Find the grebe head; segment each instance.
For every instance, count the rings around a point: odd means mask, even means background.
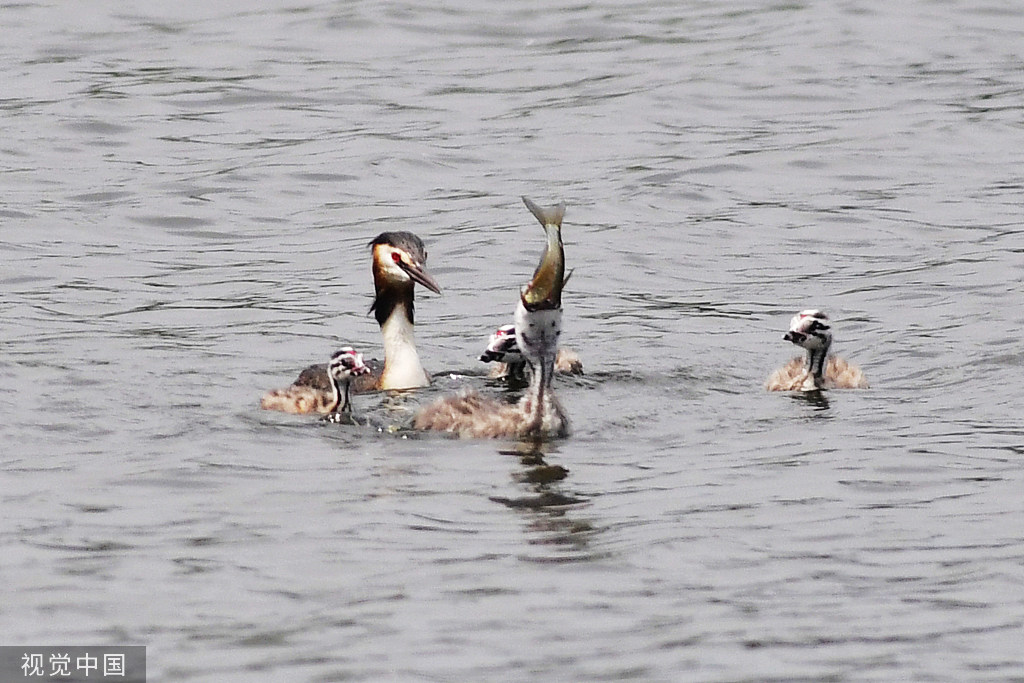
[[[411,232],[383,232],[370,243],[373,251],[373,270],[375,282],[378,290],[387,285],[410,285],[418,283],[436,293],[440,293],[440,287],[433,278],[425,269],[427,254],[422,240]]]
[[[791,319],[790,328],[783,338],[810,351],[827,350],[833,340],[828,316],[820,310],[810,309],[799,312]]]
[[[387,320],[398,310],[402,310],[410,326],[414,321],[414,285],[418,283],[436,293],[440,293],[440,287],[425,269],[427,254],[421,239],[410,232],[383,232],[370,243],[373,253],[372,266],[375,288],[375,297],[371,309],[378,323],[383,328]]]
[[[514,323],[499,328],[493,333],[485,350],[480,356],[480,360],[484,362],[502,362],[510,364],[517,364],[526,361],[517,343]]]
[[[351,347],[345,347],[333,353],[328,365],[328,373],[333,389],[333,398],[328,408],[331,415],[351,412],[350,391],[350,381],[353,376],[368,374],[371,370],[363,362],[362,354]],[[333,421],[337,419],[330,416],[326,419]]]
[[[804,348],[808,351],[807,364],[809,374],[803,390],[821,389],[823,380],[827,355],[832,342],[832,335],[828,317],[824,312],[814,309],[808,309],[798,313],[792,318],[789,331],[784,335],[784,339]]]
[[[351,347],[344,347],[333,354],[328,365],[328,371],[332,379],[339,381],[345,381],[354,376],[366,375],[370,373],[370,368],[364,364],[363,355]]]

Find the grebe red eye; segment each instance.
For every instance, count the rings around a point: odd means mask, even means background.
[[[401,255],[397,252],[392,252],[392,257],[395,263],[400,263],[401,261]]]

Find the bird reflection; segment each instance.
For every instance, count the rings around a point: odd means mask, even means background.
[[[825,392],[821,390],[812,390],[808,391],[794,392],[789,397],[798,402],[802,402],[811,406],[817,411],[826,411],[830,408],[829,400]]]
[[[554,488],[568,478],[569,470],[559,465],[551,465],[546,462],[544,449],[553,447],[538,440],[519,442],[517,449],[498,451],[504,455],[518,456],[522,469],[513,473],[514,480],[530,493],[515,497],[491,497],[491,500],[516,510],[522,510],[528,513],[527,528],[532,533],[528,542],[533,545],[554,545],[574,551],[574,556],[569,557],[550,558],[561,560],[581,559],[576,553],[585,553],[586,558],[590,556],[590,540],[597,532],[597,528],[588,520],[578,518],[575,514],[588,499],[560,491]]]
[[[568,469],[559,465],[549,465],[544,459],[544,455],[539,442],[521,443],[521,448],[514,451],[501,451],[502,454],[519,456],[521,463],[527,469],[513,475],[516,480],[522,483],[549,484],[566,479],[569,473]]]

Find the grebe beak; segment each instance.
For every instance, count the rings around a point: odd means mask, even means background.
[[[411,279],[437,294],[441,293],[440,287],[430,274],[419,264],[403,258],[397,261],[397,265],[408,274]]]
[[[807,335],[799,332],[793,331],[789,331],[784,335],[783,339],[791,342],[798,345],[803,343],[807,339]]]

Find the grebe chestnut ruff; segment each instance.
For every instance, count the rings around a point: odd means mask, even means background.
[[[414,288],[417,283],[436,293],[440,293],[440,287],[425,269],[427,253],[420,238],[410,232],[383,232],[371,242],[375,298],[371,308],[381,329],[385,358],[382,368],[378,366],[373,373],[360,376],[351,383],[355,392],[417,388],[429,385],[429,379],[420,362],[414,339]],[[269,391],[261,400],[261,408],[294,413],[310,412],[313,406],[326,402],[334,389],[325,364],[307,367],[288,389]]]
[[[518,346],[514,324],[508,324],[498,328],[491,336],[486,348],[479,358],[483,362],[496,362],[489,374],[490,378],[506,378],[514,382],[526,382],[526,360]],[[566,374],[579,375],[583,374],[583,365],[578,355],[570,349],[559,348],[554,369],[557,374]]]
[[[561,329],[561,292],[565,282],[564,253],[560,231],[565,208],[563,204],[547,208],[540,207],[524,197],[524,202],[545,229],[547,243],[543,257],[530,282],[522,288],[515,312],[515,334],[520,352],[533,369],[529,386],[518,404],[512,405],[479,395],[474,391],[465,391],[453,396],[443,397],[422,409],[413,421],[416,429],[450,432],[464,438],[528,437],[537,438],[566,436],[569,431],[569,421],[553,392],[551,385]]]
[[[828,316],[820,310],[808,309],[798,313],[792,318],[789,330],[783,338],[807,350],[806,362],[801,358],[795,358],[783,367],[775,371],[768,379],[765,386],[768,391],[813,391],[836,388],[868,388],[868,382],[858,367],[840,358],[828,355],[832,342],[832,334]]]

